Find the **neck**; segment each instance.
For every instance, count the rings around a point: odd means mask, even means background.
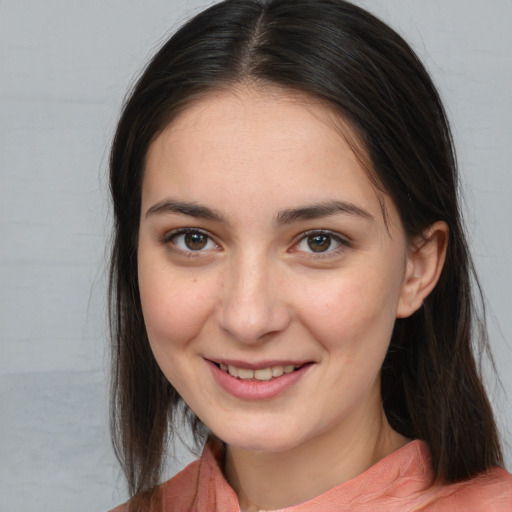
[[[388,423],[382,408],[379,415],[371,421],[357,422],[355,429],[353,425],[339,425],[317,437],[286,451],[277,453],[255,452],[228,447],[226,452],[225,467],[225,475],[227,480],[238,495],[241,511],[252,512],[284,508],[305,502],[360,474],[389,454],[406,444],[408,440],[393,430]]]

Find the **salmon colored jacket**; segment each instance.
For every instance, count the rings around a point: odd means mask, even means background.
[[[361,474],[306,502],[279,510],[279,512],[413,512],[512,512],[512,475],[502,468],[496,467],[470,480],[450,485],[430,485],[431,479],[430,453],[427,444],[416,439],[389,455]],[[201,458],[188,465],[185,469],[161,486],[161,512],[240,512],[237,496],[224,478],[220,464],[220,454],[216,453],[211,444],[207,444]],[[128,504],[124,504],[110,512],[129,512]]]

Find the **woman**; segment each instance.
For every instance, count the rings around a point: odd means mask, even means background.
[[[480,333],[474,314],[470,283],[472,270],[457,204],[457,177],[449,127],[439,97],[425,70],[407,44],[387,26],[359,8],[339,0],[231,0],[214,5],[182,27],[153,58],[126,103],[113,144],[111,159],[111,186],[116,220],[111,272],[112,335],[114,360],[113,427],[115,446],[134,499],[118,510],[293,510],[512,510],[512,477],[501,468],[502,456],[492,411],[477,372],[471,348],[473,332]],[[183,415],[189,419],[199,445],[207,441],[201,459],[158,488],[166,444]]]

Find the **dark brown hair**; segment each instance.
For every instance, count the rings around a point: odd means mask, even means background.
[[[441,219],[449,225],[450,237],[446,262],[438,284],[421,309],[407,319],[398,319],[382,370],[381,385],[384,408],[391,426],[406,437],[424,439],[430,447],[435,478],[447,482],[465,479],[503,461],[491,408],[476,368],[471,342],[485,349],[487,342],[482,324],[476,321],[471,283],[476,283],[459,211],[457,171],[449,125],[437,91],[419,59],[398,34],[369,13],[343,0],[228,0],[213,5],[183,26],[154,56],[125,103],[112,146],[110,183],[114,209],[114,232],[110,276],[112,360],[112,430],[115,449],[133,495],[142,496],[159,482],[168,437],[182,418],[179,395],[164,377],[150,350],[140,304],[137,273],[137,242],[145,155],[153,138],[187,105],[212,89],[248,82],[296,90],[327,103],[357,133],[371,164],[373,177],[379,188],[393,199],[408,237],[420,236],[429,225]],[[194,433],[201,433],[200,424],[189,411]]]

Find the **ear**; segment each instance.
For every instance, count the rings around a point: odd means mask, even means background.
[[[411,315],[420,308],[426,298],[436,285],[440,276],[445,260],[449,236],[449,227],[443,220],[433,224],[425,231],[423,235],[410,244],[406,265],[405,274],[397,310],[397,318],[404,318]]]

